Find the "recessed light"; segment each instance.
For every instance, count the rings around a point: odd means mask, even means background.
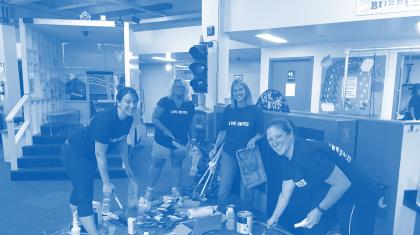
[[[255,35],[256,37],[272,42],[281,44],[279,43],[287,43],[288,41],[286,39],[269,34],[265,33],[263,34],[259,34]]]
[[[171,71],[172,69],[172,65],[170,64],[166,64],[165,67],[166,72],[167,71]]]

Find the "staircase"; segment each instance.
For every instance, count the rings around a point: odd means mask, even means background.
[[[15,171],[11,170],[11,179],[15,181],[44,180],[64,180],[68,178],[63,166],[60,155],[61,147],[70,132],[78,127],[62,124],[45,124],[41,126],[41,134],[33,136],[33,145],[22,146],[22,157],[17,159],[18,169]],[[122,167],[122,161],[119,156],[110,154],[112,155],[108,155],[108,170],[110,178],[122,178],[126,177],[124,169]],[[99,179],[99,172],[97,176]]]

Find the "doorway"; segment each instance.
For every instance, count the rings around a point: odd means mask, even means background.
[[[300,58],[293,58],[271,59],[269,69],[269,89],[274,89],[278,90],[284,94],[291,111],[299,111],[310,112],[312,87],[313,67],[313,57],[302,57]]]

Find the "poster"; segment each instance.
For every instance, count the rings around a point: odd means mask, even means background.
[[[356,98],[357,90],[357,77],[353,76],[351,76],[347,77],[347,78],[345,90],[345,97],[349,99],[353,99]]]

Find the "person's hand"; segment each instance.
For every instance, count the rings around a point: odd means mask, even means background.
[[[218,149],[214,148],[209,152],[209,157],[210,159],[214,159],[215,156],[217,152],[217,150]]]
[[[308,214],[306,218],[306,225],[302,227],[304,227],[310,229],[314,227],[314,226],[318,224],[323,214],[321,211],[316,208],[312,210],[308,213]]]
[[[103,184],[103,194],[112,194],[115,190],[115,186],[111,183],[110,182],[106,184]]]
[[[163,133],[164,135],[173,139],[174,139],[172,132],[168,129],[165,128],[163,131]]]
[[[254,149],[256,145],[255,146],[255,142],[256,142],[254,138],[251,138],[247,144],[247,149]]]
[[[217,164],[215,161],[210,161],[208,165],[209,167],[210,173],[214,174],[216,170]]]
[[[278,223],[278,218],[270,217],[272,218],[268,219],[266,223],[267,229],[270,229]]]

